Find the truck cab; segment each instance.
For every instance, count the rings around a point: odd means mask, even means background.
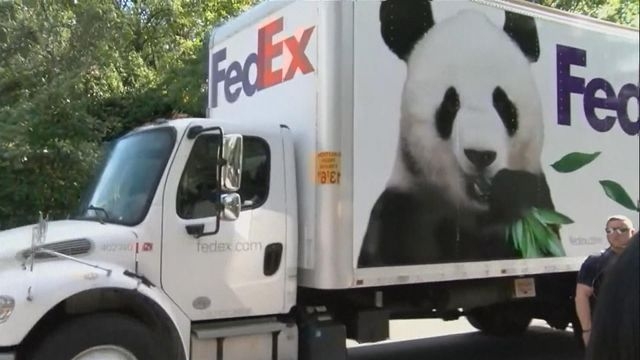
[[[188,336],[191,323],[232,318],[252,318],[267,327],[277,323],[260,318],[265,315],[288,314],[296,301],[296,219],[295,174],[289,130],[283,126],[243,128],[237,124],[201,119],[182,119],[156,122],[133,131],[112,144],[82,200],[78,212],[68,220],[43,222],[34,228],[29,226],[4,232],[0,235],[2,267],[0,291],[3,301],[0,349],[9,349],[23,358],[44,358],[64,349],[70,350],[59,358],[85,353],[86,358],[111,352],[73,339],[81,337],[72,330],[70,344],[64,348],[53,336],[42,342],[38,334],[85,321],[80,325],[100,327],[100,323],[90,318],[113,316],[124,311],[132,314],[129,320],[150,331],[151,338],[167,344],[164,353],[187,357],[184,349],[196,351],[208,342],[202,333],[192,340]],[[123,339],[116,341],[115,354],[131,354],[137,359],[158,358],[156,354],[126,346]],[[159,320],[174,325],[169,331]],[[156,304],[146,309],[144,304]]]

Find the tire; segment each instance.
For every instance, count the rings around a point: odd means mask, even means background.
[[[532,317],[524,306],[518,306],[514,304],[500,304],[502,305],[485,307],[474,309],[467,313],[466,317],[469,323],[475,328],[488,335],[501,336],[510,336],[519,335],[525,332],[531,322]]]
[[[122,355],[122,359],[147,360],[147,359],[170,360],[168,349],[165,349],[167,341],[152,330],[139,320],[117,313],[102,313],[77,317],[66,322],[54,330],[41,341],[27,359],[32,360],[71,360],[82,354],[86,359],[89,352],[97,356],[89,359],[102,357],[96,351],[105,351],[110,354],[117,354]]]

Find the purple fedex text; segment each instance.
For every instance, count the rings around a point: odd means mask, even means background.
[[[297,73],[308,74],[315,70],[305,51],[310,41],[314,26],[302,30],[300,36],[292,35],[276,42],[275,37],[283,31],[283,18],[281,17],[258,29],[257,44],[257,52],[249,54],[243,62],[233,61],[225,68],[223,64],[227,57],[227,49],[224,48],[212,54],[210,60],[211,71],[210,104],[213,108],[218,107],[218,84],[222,84],[225,98],[228,103],[235,103],[243,91],[246,96],[251,97],[257,92],[288,81],[294,78]],[[287,64],[283,64],[279,67],[273,63],[278,58],[289,60]],[[251,79],[251,68],[256,68],[255,78]],[[283,52],[283,49],[287,49],[287,58]]]
[[[602,78],[594,78],[587,82],[583,77],[571,75],[571,65],[587,67],[587,54],[586,50],[561,45],[557,45],[557,101],[558,125],[571,125],[571,94],[581,94],[583,98],[583,108],[586,119],[592,128],[599,132],[607,132],[618,122],[622,130],[629,135],[637,135],[640,130],[640,116],[634,119],[630,118],[628,108],[629,102],[634,100],[640,104],[639,88],[637,84],[629,83],[625,84],[616,92],[611,83]],[[596,114],[596,109],[607,110],[606,115],[601,117]]]

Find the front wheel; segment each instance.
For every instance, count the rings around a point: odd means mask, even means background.
[[[518,306],[515,304],[502,304],[474,309],[468,312],[466,315],[468,321],[472,326],[486,334],[500,336],[519,335],[526,331],[532,319],[531,314],[525,306]]]
[[[160,335],[153,331],[143,323],[133,318],[118,313],[105,313],[81,316],[68,321],[45,337],[28,359],[33,360],[145,360],[150,359],[169,360],[169,353],[163,344],[167,344]]]

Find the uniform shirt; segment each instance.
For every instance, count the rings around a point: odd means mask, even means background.
[[[597,297],[600,286],[603,282],[607,270],[617,259],[617,254],[609,248],[598,255],[594,255],[590,256],[584,261],[578,274],[578,278],[577,282],[590,287],[594,290],[593,297]]]

